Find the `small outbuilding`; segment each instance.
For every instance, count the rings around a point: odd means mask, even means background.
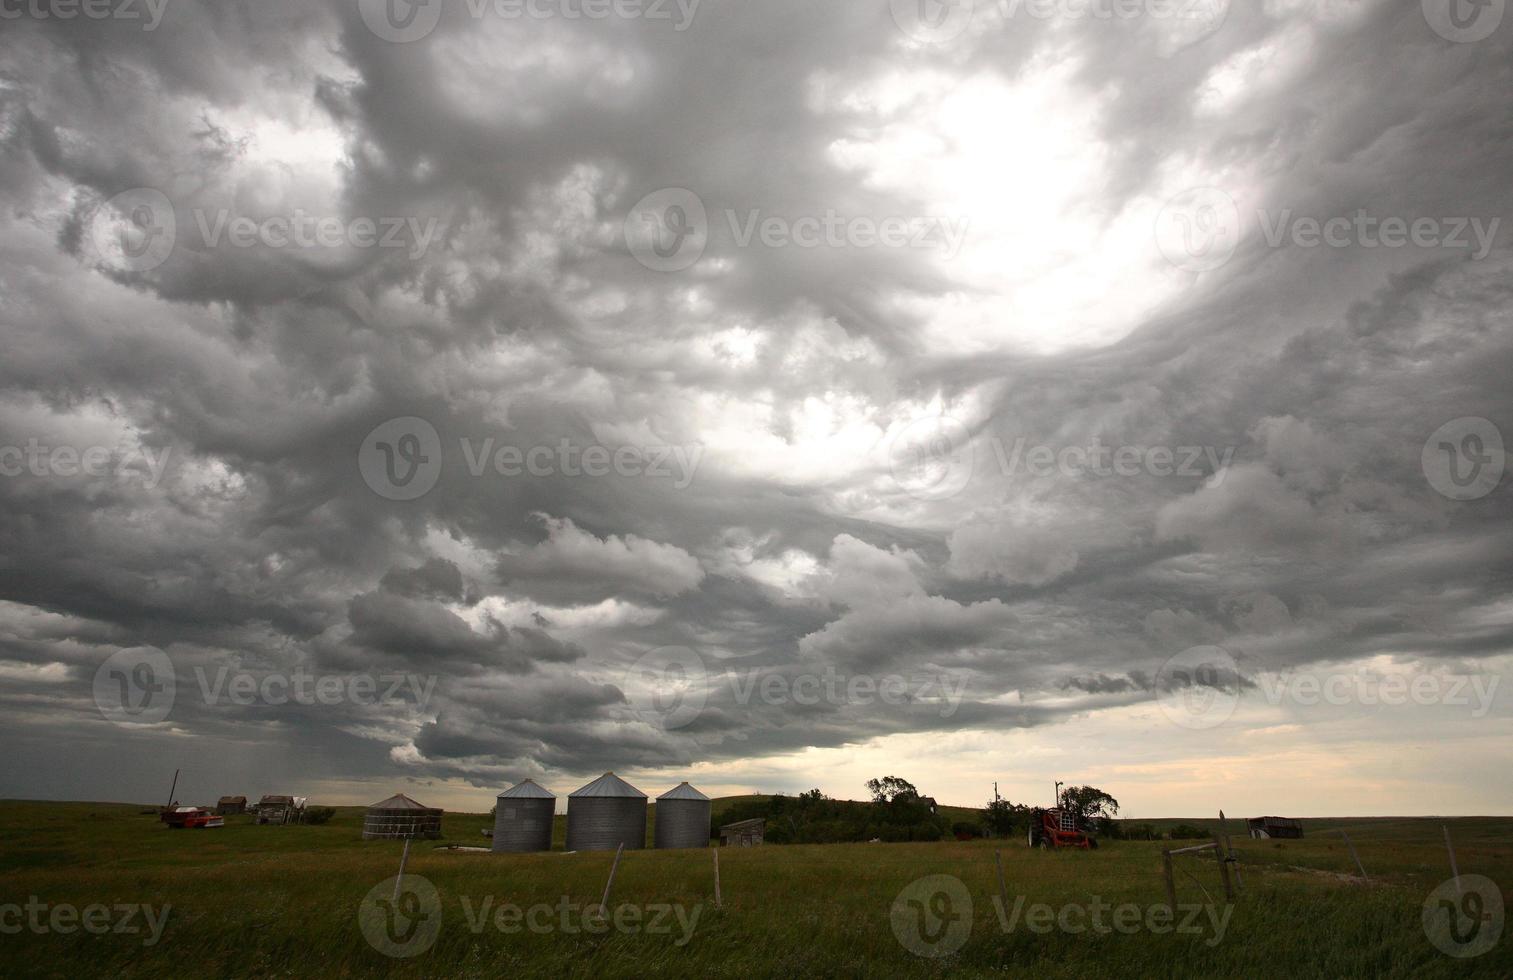
[[[496,852],[534,852],[551,850],[556,796],[530,779],[526,779],[499,795],[496,802],[495,823],[492,835],[492,850]]]
[[[720,831],[722,846],[754,846],[763,844],[765,831],[765,818],[755,818],[722,825]]]
[[[615,850],[622,845],[628,850],[645,848],[646,839],[647,799],[645,794],[610,771],[569,795],[567,817],[566,848],[570,851]]]
[[[221,796],[215,808],[215,814],[224,816],[245,814],[247,810],[247,798],[243,796]]]
[[[441,830],[442,810],[438,808],[429,808],[401,793],[373,805],[366,810],[362,839],[439,839],[442,835]]]
[[[654,846],[658,849],[707,847],[709,842],[712,803],[709,798],[685,781],[657,798],[655,809]]]
[[[1301,822],[1295,819],[1269,816],[1248,819],[1247,826],[1251,837],[1257,839],[1301,839],[1304,835]]]

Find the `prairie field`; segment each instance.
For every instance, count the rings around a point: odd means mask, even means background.
[[[404,889],[435,889],[416,919],[428,919],[420,933],[391,930],[388,943],[368,939],[361,918],[390,899],[403,844],[360,840],[361,809],[343,807],[326,826],[255,826],[249,817],[230,817],[223,829],[170,831],[139,805],[5,802],[0,803],[0,902],[22,907],[0,918],[0,975],[12,977],[142,976],[647,976],[898,976],[1505,977],[1513,974],[1507,939],[1475,958],[1455,959],[1430,944],[1421,917],[1424,900],[1450,877],[1441,826],[1450,826],[1462,874],[1513,881],[1513,820],[1506,818],[1315,820],[1301,841],[1236,841],[1244,887],[1226,904],[1214,860],[1178,856],[1178,913],[1165,925],[1160,849],[1188,843],[1108,841],[1096,851],[1032,851],[1020,840],[893,844],[793,845],[719,849],[722,903],[715,905],[712,851],[629,851],[621,858],[605,918],[597,910],[614,855],[561,853],[562,817],[553,854],[505,855],[443,850],[448,845],[483,846],[488,814],[447,813],[443,841],[414,842]],[[952,905],[941,908],[916,883],[944,875],[961,883]],[[1321,831],[1347,827],[1371,881],[1360,883],[1342,838]],[[944,917],[921,925],[915,912]]]

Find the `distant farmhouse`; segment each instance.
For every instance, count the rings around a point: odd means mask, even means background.
[[[1251,818],[1247,821],[1250,837],[1257,839],[1300,839],[1304,836],[1301,822],[1294,819],[1271,816]]]
[[[237,815],[247,813],[247,798],[243,796],[221,796],[214,811],[218,815]]]

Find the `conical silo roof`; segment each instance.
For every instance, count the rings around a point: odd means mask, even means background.
[[[498,794],[498,799],[556,799],[555,795],[538,784],[528,777],[509,789]]]
[[[693,787],[686,780],[677,786],[658,797],[657,800],[682,800],[709,801],[708,797]]]
[[[606,773],[570,794],[570,798],[591,797],[625,797],[646,799],[646,794],[637,789],[611,772]]]

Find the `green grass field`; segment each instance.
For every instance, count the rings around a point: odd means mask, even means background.
[[[434,885],[440,913],[425,922],[435,933],[390,930],[419,955],[391,959],[366,940],[359,915],[368,894],[397,871],[401,844],[360,841],[361,809],[345,807],[324,827],[259,827],[234,817],[219,831],[171,831],[132,805],[0,802],[0,903],[24,908],[0,917],[0,977],[524,976],[529,977],[751,976],[1318,977],[1513,977],[1513,943],[1506,937],[1474,959],[1455,959],[1430,944],[1420,915],[1425,898],[1450,877],[1439,819],[1309,820],[1302,841],[1238,841],[1245,888],[1226,910],[1213,860],[1177,859],[1196,881],[1179,874],[1179,906],[1207,904],[1200,885],[1215,899],[1182,933],[1150,929],[1150,908],[1164,905],[1159,842],[1109,842],[1094,852],[1032,852],[1018,840],[931,843],[774,846],[719,851],[724,906],[715,909],[711,851],[629,851],[620,864],[609,906],[621,925],[593,934],[582,929],[605,884],[613,855],[600,853],[507,856],[438,850],[445,844],[484,845],[485,814],[446,814],[447,841],[416,843],[405,880]],[[1513,820],[1508,817],[1448,820],[1463,875],[1485,875],[1506,888],[1513,879]],[[926,906],[890,918],[895,900],[913,882],[933,874],[958,878],[972,904],[932,905],[927,891],[910,890]],[[1091,932],[1087,915],[1097,902],[1136,909],[1121,929]],[[59,909],[93,907],[94,929],[52,930],[50,917]],[[1347,827],[1373,881],[1359,884],[1343,841],[1320,830]],[[166,916],[155,944],[142,914],[127,922],[115,906],[141,903]],[[1073,928],[1031,929],[1033,906],[1044,904]],[[999,917],[994,852],[1001,852],[1008,906]],[[939,959],[921,957],[904,945],[938,953],[955,938],[959,949]],[[28,913],[47,928],[13,928]]]

